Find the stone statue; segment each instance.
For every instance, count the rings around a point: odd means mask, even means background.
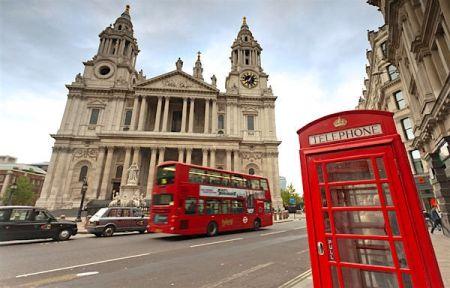
[[[137,164],[135,163],[133,163],[128,169],[128,176],[127,185],[137,185],[138,183],[138,175],[139,169]]]

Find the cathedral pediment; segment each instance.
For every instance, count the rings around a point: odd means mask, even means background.
[[[142,89],[172,90],[197,91],[215,93],[219,91],[217,88],[184,72],[175,70],[171,72],[146,80],[138,84],[137,87],[138,89]]]

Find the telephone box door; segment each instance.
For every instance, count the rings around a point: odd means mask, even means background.
[[[412,222],[407,209],[401,209],[408,204],[396,166],[391,145],[385,145],[355,149],[348,151],[323,153],[307,156],[308,170],[310,174],[311,203],[314,213],[314,237],[316,241],[321,287],[385,287],[425,287],[424,276],[411,271],[423,271],[423,267],[415,266],[424,264],[414,260],[416,250],[420,249],[409,233],[414,233],[410,228]]]

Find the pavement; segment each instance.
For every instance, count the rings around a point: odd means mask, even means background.
[[[435,233],[430,235],[440,270],[442,278],[444,282],[444,287],[450,287],[450,238],[445,236],[440,232],[436,231]],[[287,282],[278,288],[306,288],[313,287],[312,277],[311,270],[305,272]]]

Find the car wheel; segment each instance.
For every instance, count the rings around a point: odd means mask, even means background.
[[[140,230],[138,232],[141,234],[143,234],[147,231],[145,230]]]
[[[216,222],[210,222],[207,227],[207,236],[212,237],[217,235],[218,233],[218,228]]]
[[[260,229],[261,225],[259,218],[258,220],[257,218],[254,222],[253,226],[253,230],[257,231],[258,230]]]
[[[101,237],[102,235],[102,233],[95,233],[93,234],[97,237]]]
[[[114,232],[115,232],[115,228],[112,226],[109,226],[105,227],[105,228],[103,232],[103,234],[105,237],[109,237],[113,236]]]
[[[64,230],[60,230],[57,237],[53,238],[57,241],[63,241],[68,240],[71,236],[71,231],[67,229],[62,229]]]

